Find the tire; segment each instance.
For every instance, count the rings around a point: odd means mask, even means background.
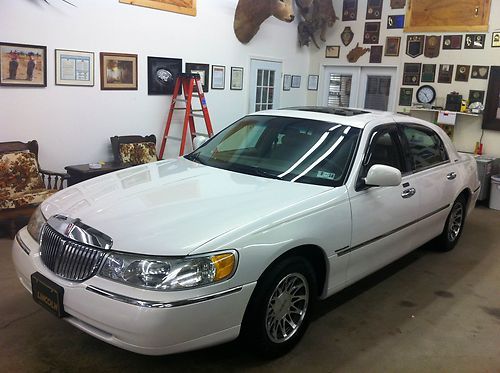
[[[306,259],[299,257],[290,257],[281,261],[266,271],[258,282],[244,316],[242,327],[242,339],[250,348],[265,358],[272,358],[280,356],[292,349],[303,336],[308,326],[313,307],[317,297],[317,288],[316,279],[312,265]]]
[[[466,214],[466,199],[461,194],[455,201],[447,218],[443,231],[439,237],[438,235],[436,242],[438,245],[437,247],[438,251],[446,252],[452,250],[456,245],[462,233],[464,225]]]

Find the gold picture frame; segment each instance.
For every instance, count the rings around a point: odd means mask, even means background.
[[[123,3],[151,8],[156,9],[178,13],[192,16],[196,16],[196,0],[119,0],[120,3]]]
[[[108,52],[100,52],[100,59],[101,90],[138,90],[137,67],[137,62],[138,58],[137,54],[112,53]]]

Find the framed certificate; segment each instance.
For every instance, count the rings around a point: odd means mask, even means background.
[[[58,85],[83,86],[94,86],[94,53],[90,52],[55,49],[55,69],[56,67],[55,84]]]

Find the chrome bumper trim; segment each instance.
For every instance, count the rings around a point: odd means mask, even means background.
[[[30,255],[31,250],[28,248],[26,244],[22,241],[20,237],[20,233],[18,232],[15,237],[16,239],[16,240],[23,251],[28,255]]]
[[[165,302],[150,301],[133,298],[105,290],[92,286],[87,286],[86,289],[87,290],[114,300],[137,306],[148,308],[171,308],[193,304],[206,301],[223,296],[239,292],[243,287],[241,286],[230,289],[212,294],[183,300],[169,302],[163,303]]]

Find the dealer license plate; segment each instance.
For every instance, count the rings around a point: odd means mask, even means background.
[[[39,273],[38,272],[31,274],[32,294],[34,300],[44,308],[55,315],[60,318],[65,315],[63,301],[64,290],[62,287],[48,279]]]

